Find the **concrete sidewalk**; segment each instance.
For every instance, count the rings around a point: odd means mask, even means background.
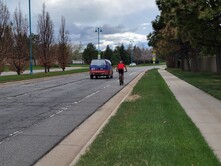
[[[220,161],[221,161],[221,101],[213,97],[193,86],[179,79],[165,70],[160,69],[159,72],[166,82],[170,89],[172,91],[176,98],[188,115],[199,129],[202,134],[207,142],[208,144],[217,156]]]

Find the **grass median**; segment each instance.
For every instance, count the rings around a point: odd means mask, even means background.
[[[220,165],[220,163],[210,149],[198,130],[186,114],[169,89],[165,82],[156,70],[151,70],[141,79],[135,87],[131,95],[132,101],[125,101],[120,107],[117,113],[110,121],[92,144],[86,154],[82,156],[76,166],[105,166],[141,166],[145,165],[156,166],[178,166],[193,166],[197,165],[204,166],[212,165],[213,166]]]
[[[208,93],[213,96],[220,100],[221,100],[221,75],[215,74],[217,73],[201,72],[195,72],[183,71],[179,69],[169,68],[166,70],[183,80]]]
[[[72,74],[84,72],[88,72],[88,68],[84,68],[80,69],[76,69],[67,71],[60,71],[45,73],[35,73],[31,75],[30,74],[16,75],[4,76],[0,76],[0,83],[4,83],[8,82],[19,81],[33,79],[49,77],[56,76]]]

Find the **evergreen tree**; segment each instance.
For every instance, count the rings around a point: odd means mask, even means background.
[[[113,59],[113,50],[109,47],[111,46],[107,45],[106,49],[103,54],[103,58],[105,59],[109,59],[112,63]]]
[[[114,53],[115,51],[116,57],[116,61],[117,59],[119,63],[119,60],[122,60],[125,64],[129,64],[130,62],[129,54],[128,53],[125,49],[124,45],[122,44],[123,45],[119,46],[116,47]]]
[[[185,59],[188,63],[191,59],[193,63],[195,61],[193,70],[197,70],[197,65],[196,60],[199,53],[205,50],[207,50],[211,56],[212,55],[216,54],[217,66],[217,70],[221,75],[221,32],[220,28],[221,12],[221,1],[214,0],[208,1],[203,0],[195,1],[181,0],[177,1],[165,0],[155,0],[161,13],[152,24],[154,32],[148,35],[149,45],[154,47],[154,48],[159,54],[170,57],[170,59],[178,58],[180,57],[182,64],[181,66],[184,66],[184,61]],[[176,56],[179,55],[179,57]]]
[[[82,55],[83,57],[83,59],[86,64],[90,64],[90,63],[92,59],[97,59],[98,52],[95,46],[91,43],[90,42],[84,50]]]

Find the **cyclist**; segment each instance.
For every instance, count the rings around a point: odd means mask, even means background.
[[[124,61],[120,61],[120,63],[118,63],[116,70],[116,72],[117,70],[119,74],[119,78],[120,80],[120,75],[122,75],[122,81],[124,81],[124,68],[126,73],[127,71],[127,69],[124,63],[122,62]]]

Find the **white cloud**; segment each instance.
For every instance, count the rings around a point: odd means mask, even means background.
[[[113,45],[115,46],[123,44],[127,47],[132,41],[133,45],[137,45],[141,43],[145,43],[147,42],[146,37],[146,35],[143,35],[130,32],[123,32],[125,33],[120,33],[105,35],[102,37],[101,35],[101,47],[105,48],[107,44],[109,45]]]
[[[31,0],[32,18],[32,27],[33,31],[36,31],[38,15],[42,13],[42,6],[45,1],[46,9],[51,16],[55,28],[55,32],[58,33],[59,27],[60,29],[61,16],[64,16],[66,20],[66,24],[67,30],[71,33],[72,42],[81,42],[85,45],[89,43],[97,44],[97,35],[94,31],[96,27],[102,27],[103,31],[101,35],[102,44],[117,45],[115,44],[121,43],[128,44],[128,40],[131,38],[138,43],[142,42],[146,42],[146,35],[149,34],[152,29],[150,22],[155,19],[156,16],[159,12],[155,3],[155,0],[88,0]],[[11,13],[11,16],[19,2],[24,14],[28,15],[28,0],[4,0],[7,4]]]

